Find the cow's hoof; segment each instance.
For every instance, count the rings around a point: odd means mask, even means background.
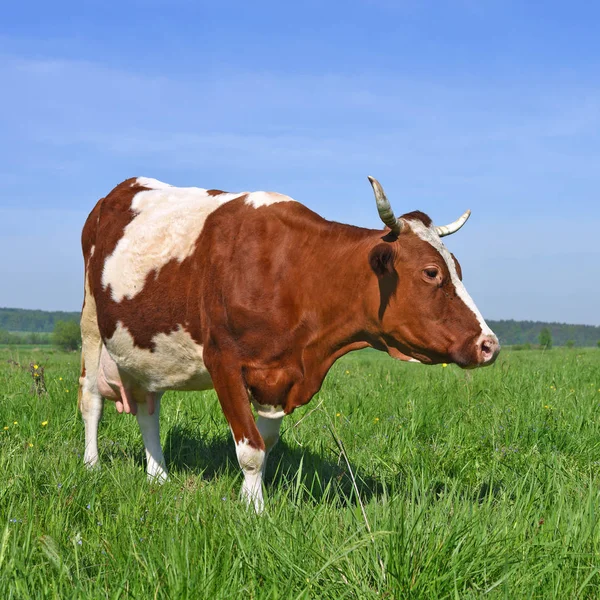
[[[89,470],[99,470],[101,467],[99,460],[97,455],[94,456],[89,458],[84,458],[84,463],[85,467]]]

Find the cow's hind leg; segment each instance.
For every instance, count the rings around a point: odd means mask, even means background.
[[[96,304],[87,284],[87,277],[86,280],[85,299],[81,319],[82,350],[81,361],[81,375],[79,381],[78,403],[85,426],[85,440],[84,463],[89,467],[95,466],[98,461],[98,425],[102,415],[104,399],[98,391],[97,380],[102,346],[102,342],[97,322]]]
[[[167,480],[168,476],[160,440],[159,418],[160,412],[161,393],[152,393],[152,398],[147,397],[146,402],[141,402],[137,404],[137,412],[136,416],[142,435],[146,452],[147,464],[147,475],[149,480],[161,483]]]

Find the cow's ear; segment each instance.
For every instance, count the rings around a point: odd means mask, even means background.
[[[391,273],[394,271],[394,253],[390,244],[382,243],[374,247],[371,251],[369,257],[369,261],[371,268],[377,276],[379,278]]]

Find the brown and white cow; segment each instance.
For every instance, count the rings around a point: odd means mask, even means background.
[[[397,359],[431,364],[450,361],[466,368],[492,364],[500,347],[462,284],[460,266],[439,239],[463,226],[469,211],[451,225],[436,228],[427,215],[417,211],[396,218],[378,182],[371,178],[380,216],[387,226],[385,230],[365,229],[326,220],[285,195],[263,192],[226,193],[216,190],[174,187],[149,178],[125,180],[95,205],[83,229],[82,242],[85,265],[85,296],[81,320],[83,344],[80,407],[85,424],[85,464],[92,466],[98,461],[97,434],[105,397],[116,401],[118,410],[136,414],[146,448],[148,477],[161,480],[167,475],[159,437],[160,399],[165,390],[216,390],[223,411],[231,429],[244,479],[241,495],[259,511],[263,507],[262,480],[268,453],[277,441],[283,416],[306,404],[318,392],[331,365],[349,351],[373,346]]]

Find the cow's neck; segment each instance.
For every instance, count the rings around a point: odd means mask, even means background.
[[[312,310],[316,307],[318,322],[314,335],[304,349],[303,357],[308,377],[302,393],[291,402],[296,406],[306,403],[319,389],[329,369],[337,359],[349,352],[369,347],[382,348],[373,332],[373,323],[377,316],[375,299],[379,297],[377,280],[369,265],[369,251],[382,240],[382,232],[335,224],[331,239],[322,239],[306,259],[318,266],[306,278],[305,294],[313,294],[319,300],[313,303],[307,300],[307,305]]]

